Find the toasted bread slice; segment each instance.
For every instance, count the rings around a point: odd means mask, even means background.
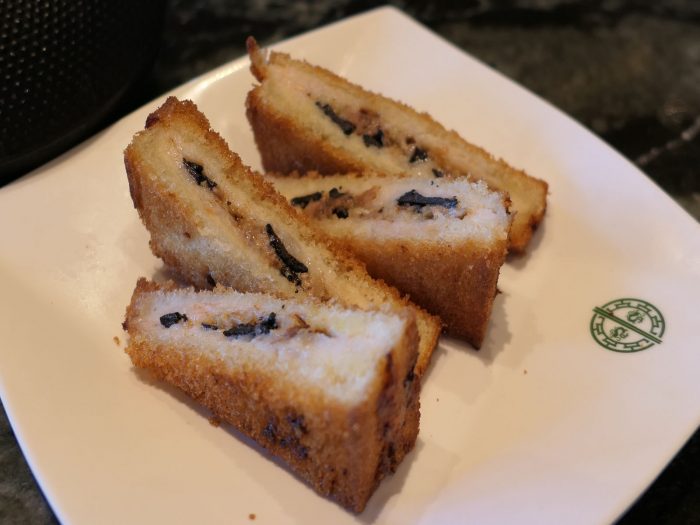
[[[402,424],[399,418],[404,378],[413,366],[417,335],[413,317],[389,308],[367,311],[318,301],[307,296],[284,300],[267,295],[238,293],[218,286],[213,292],[161,287],[142,278],[138,283],[127,311],[125,326],[130,336],[126,350],[135,366],[148,369],[160,379],[173,384],[210,409],[216,418],[228,422],[285,461],[290,468],[322,495],[330,497],[351,511],[361,512],[370,496],[390,468],[389,454]]]
[[[391,307],[397,311],[408,311],[415,315],[420,339],[415,365],[405,382],[401,437],[388,453],[393,469],[413,446],[418,432],[420,377],[427,366],[439,335],[439,320],[400,297],[396,290],[371,278],[361,263],[350,253],[333,244],[332,240],[295,209],[261,176],[243,165],[192,102],[169,98],[162,107],[148,117],[145,130],[137,134],[124,153],[132,200],[151,235],[150,249],[190,283],[201,288],[211,287],[217,283],[240,291],[269,293],[284,298],[309,295],[324,300],[337,300],[347,305],[363,308]]]
[[[283,172],[316,170],[324,174],[371,171],[393,175],[406,172],[428,178],[459,177],[485,181],[490,188],[507,193],[512,201],[513,222],[510,234],[510,250],[524,252],[533,230],[542,220],[546,206],[547,184],[516,169],[463,139],[455,131],[449,131],[426,114],[418,112],[406,105],[367,91],[326,70],[277,52],[265,57],[252,37],[246,41],[252,64],[251,70],[260,83],[249,92],[247,99],[247,113],[266,171]]]
[[[483,342],[495,295],[499,271],[505,259],[511,219],[507,211],[508,201],[503,194],[490,191],[483,182],[473,183],[463,179],[430,179],[423,177],[402,175],[393,177],[373,173],[320,176],[316,171],[302,175],[267,174],[277,190],[345,248],[355,253],[365,264],[373,277],[382,279],[410,296],[411,300],[442,319],[449,334],[464,339],[478,348]]]

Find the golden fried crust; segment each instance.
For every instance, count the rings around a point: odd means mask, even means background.
[[[477,245],[471,242],[426,246],[418,242],[388,240],[379,244],[371,240],[353,239],[351,248],[366,264],[370,274],[383,279],[409,295],[412,300],[442,319],[449,334],[464,339],[478,349],[481,345],[486,332],[495,295],[499,271],[507,252],[507,242],[501,241],[490,246]]]
[[[485,150],[464,140],[453,130],[446,129],[425,112],[419,112],[405,104],[366,90],[324,69],[300,60],[295,60],[283,53],[271,52],[267,61],[258,46],[247,44],[252,63],[251,70],[260,83],[265,81],[268,64],[284,65],[292,63],[309,71],[336,89],[349,91],[368,101],[368,107],[389,106],[400,109],[409,117],[419,120],[433,134],[459,146],[469,157],[469,169],[466,173],[464,166],[453,163],[446,151],[434,150],[430,153],[442,162],[448,172],[484,180],[492,189],[509,193],[513,204],[514,217],[509,240],[509,249],[516,253],[524,252],[537,225],[542,221],[546,208],[547,183],[509,165],[501,159],[496,158]],[[344,148],[333,144],[333,140],[328,137],[322,140],[295,121],[266,103],[259,85],[248,93],[246,104],[246,114],[252,128],[265,170],[286,173],[296,170],[303,172],[314,170],[324,174],[370,171],[374,168],[361,158],[348,153]]]
[[[401,357],[410,354],[406,349],[416,345],[417,333],[413,323],[378,366],[377,379],[369,389],[364,402],[350,408],[324,398],[322,390],[297,385],[259,369],[236,370],[222,361],[210,358],[200,352],[196,345],[169,347],[149,342],[148,334],[140,334],[135,328],[135,316],[139,315],[137,303],[140,293],[161,289],[156,285],[140,278],[128,308],[124,325],[129,334],[129,344],[125,350],[136,367],[147,369],[157,378],[175,386],[209,409],[216,418],[229,423],[286,462],[290,469],[308,483],[320,494],[332,498],[345,508],[360,513],[383,477],[394,470],[405,454],[412,448],[418,428],[417,421],[402,426],[402,418],[407,410],[417,415],[418,407],[403,407],[406,377],[412,373],[412,364]],[[409,396],[411,403],[417,403],[417,396]],[[410,386],[416,392],[420,387]]]
[[[265,58],[254,37],[250,36],[246,40],[246,48],[251,60],[251,73],[260,81],[266,77],[266,63]]]

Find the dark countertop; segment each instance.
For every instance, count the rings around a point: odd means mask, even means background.
[[[691,214],[700,221],[700,2],[689,0],[636,1],[610,0],[484,0],[478,1],[393,2],[398,7],[475,56],[546,99],[581,122],[634,162]],[[338,0],[291,2],[204,0],[172,0],[166,16],[161,51],[151,72],[135,87],[110,118],[115,119],[194,76],[244,54],[244,37],[253,34],[265,45],[376,6],[381,2]],[[696,432],[667,468],[621,520],[619,524],[700,524],[700,432]],[[43,524],[56,522],[18,448],[4,411],[0,408],[0,524]]]

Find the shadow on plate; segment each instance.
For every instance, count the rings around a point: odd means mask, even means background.
[[[257,442],[227,423],[218,421],[207,408],[198,403],[178,388],[157,379],[147,370],[131,367],[139,380],[148,385],[159,389],[189,408],[204,420],[215,426],[219,427],[233,438],[244,444],[263,458],[284,470],[306,488],[313,493],[314,497],[321,498],[336,505],[341,510],[353,516],[351,512],[340,506],[331,499],[319,495],[281,459],[273,455]],[[388,500],[401,491],[418,451],[424,446],[419,438],[412,451],[405,456],[395,473],[384,478],[370,499],[365,510],[357,516],[362,523],[371,523],[376,520]],[[301,520],[305,514],[313,515],[306,502],[293,499],[282,501],[288,495],[280,491],[274,495],[278,501],[285,510],[291,513],[298,507],[299,512],[294,514]]]
[[[521,254],[508,253],[505,264],[507,264],[520,272],[525,269],[529,261],[533,256],[533,254],[537,253],[544,237],[547,223],[547,214],[546,212],[544,218],[534,231],[525,253]]]

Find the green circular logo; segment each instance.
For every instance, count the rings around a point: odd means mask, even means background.
[[[660,344],[665,330],[665,321],[662,314],[655,306],[643,300],[631,298],[622,298],[607,303],[601,307],[593,307],[594,314],[590,323],[590,332],[597,343],[609,350],[619,352],[636,352],[648,349],[655,344]]]

